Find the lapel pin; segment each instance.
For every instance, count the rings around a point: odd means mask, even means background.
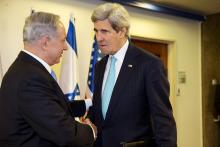
[[[132,65],[130,64],[127,66],[130,68],[132,68]]]

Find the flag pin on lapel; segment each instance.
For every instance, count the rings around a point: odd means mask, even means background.
[[[130,68],[132,68],[132,65],[130,64],[127,66]]]

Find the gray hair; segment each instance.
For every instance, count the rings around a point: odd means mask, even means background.
[[[55,35],[56,32],[58,28],[60,21],[60,17],[57,15],[51,13],[41,12],[35,12],[26,18],[25,23],[23,30],[23,41],[26,42],[30,43],[38,40],[42,37],[46,35],[52,36]]]
[[[112,27],[116,32],[120,31],[124,28],[126,28],[126,34],[127,38],[129,36],[129,32],[130,24],[128,11],[121,5],[116,3],[105,3],[100,5],[94,10],[92,15],[91,18],[92,22],[95,23],[97,21],[102,21],[106,19],[109,21]]]

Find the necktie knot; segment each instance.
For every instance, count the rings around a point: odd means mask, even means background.
[[[113,56],[111,56],[111,63],[110,68],[112,64],[113,65],[115,66],[115,63],[117,59]]]

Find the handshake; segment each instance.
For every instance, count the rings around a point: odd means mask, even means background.
[[[97,128],[90,120],[90,119],[83,117],[82,118],[81,116],[80,121],[82,124],[86,124],[90,126],[92,128],[94,139],[96,139],[97,135]]]

